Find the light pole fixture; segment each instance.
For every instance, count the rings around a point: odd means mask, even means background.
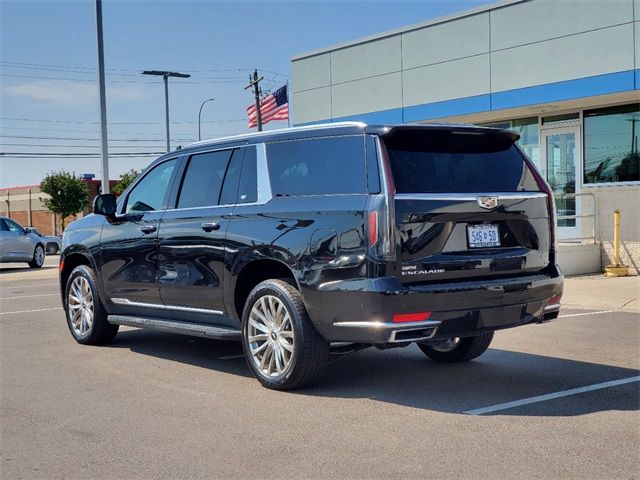
[[[107,124],[106,109],[105,76],[104,60],[103,37],[102,14],[102,9],[101,0],[96,0],[95,4],[96,14],[97,48],[98,60],[98,73],[99,95],[100,117],[101,147],[101,164],[102,176],[101,181],[102,193],[109,193],[109,174],[108,151]]]
[[[182,73],[166,71],[148,70],[140,72],[144,75],[162,76],[164,81],[165,103],[165,111],[166,133],[166,142],[167,152],[170,152],[170,139],[169,116],[168,87],[168,78],[171,77],[188,78],[192,75]]]
[[[214,98],[211,98],[204,100],[200,106],[198,116],[198,139],[200,142],[201,138],[201,116],[202,110],[204,106],[207,102],[213,101],[216,99]]]

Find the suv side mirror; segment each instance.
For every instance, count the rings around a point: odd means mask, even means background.
[[[101,194],[96,196],[93,202],[93,213],[111,218],[115,217],[116,211],[116,196],[113,194]]]
[[[25,227],[24,229],[24,233],[27,234],[31,233],[35,233],[31,227]]]

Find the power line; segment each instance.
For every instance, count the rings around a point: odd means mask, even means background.
[[[77,121],[69,120],[34,119],[10,117],[0,117],[0,119],[5,120],[19,121],[43,123],[53,123],[76,124],[96,125],[99,123],[97,122]],[[108,122],[113,125],[164,125],[164,122]],[[241,122],[245,122],[247,118],[241,118],[237,119],[227,119],[203,121],[202,123],[222,123]],[[196,124],[198,121],[172,121],[172,124]]]
[[[0,137],[5,138],[18,138],[22,139],[43,140],[60,140],[83,141],[97,141],[99,138],[63,137],[32,136],[16,135],[8,135],[0,134]],[[110,139],[110,141],[119,142],[142,142],[157,141],[157,139]],[[191,139],[186,139],[183,138],[179,139],[175,139],[175,141],[186,142],[190,142],[195,140]]]
[[[9,157],[18,158],[23,156],[27,157],[38,158],[42,157],[45,158],[51,157],[52,158],[79,157],[100,157],[100,153],[94,152],[87,152],[79,153],[75,152],[55,153],[33,152],[0,152],[0,157]],[[160,151],[156,152],[120,152],[110,153],[110,156],[143,156],[162,155],[168,152],[164,151]]]
[[[0,146],[15,146],[26,147],[59,148],[99,148],[99,145],[77,145],[55,144],[38,144],[12,143],[0,143]],[[154,148],[152,149],[163,148],[158,145],[144,145],[146,146],[138,145],[134,146],[128,145],[111,145],[110,148]]]

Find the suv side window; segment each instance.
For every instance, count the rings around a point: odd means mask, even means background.
[[[141,180],[131,191],[128,196],[125,209],[125,213],[133,213],[159,210],[163,208],[163,201],[167,192],[170,179],[178,159],[172,159],[156,166],[148,173]]]
[[[240,149],[235,152],[228,168],[221,195],[220,204],[224,205],[235,204],[252,203],[257,201],[257,155],[255,146],[248,146]]]
[[[267,155],[272,194],[276,196],[287,196],[364,193],[367,191],[367,182],[364,140],[364,135],[352,136],[328,137],[271,143],[267,147]]]
[[[223,150],[219,151],[192,155],[187,166],[180,190],[178,201],[177,208],[188,208],[218,205],[221,190],[230,158],[234,150]]]

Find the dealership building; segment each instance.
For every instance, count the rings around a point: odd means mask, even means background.
[[[621,210],[621,259],[637,274],[640,264],[640,0],[507,0],[295,56],[292,61],[292,114],[295,125],[353,120],[369,123],[456,122],[509,128],[520,132],[520,144],[546,178],[557,195],[558,233],[560,240],[560,263],[568,273],[598,272],[613,259],[613,210]]]

